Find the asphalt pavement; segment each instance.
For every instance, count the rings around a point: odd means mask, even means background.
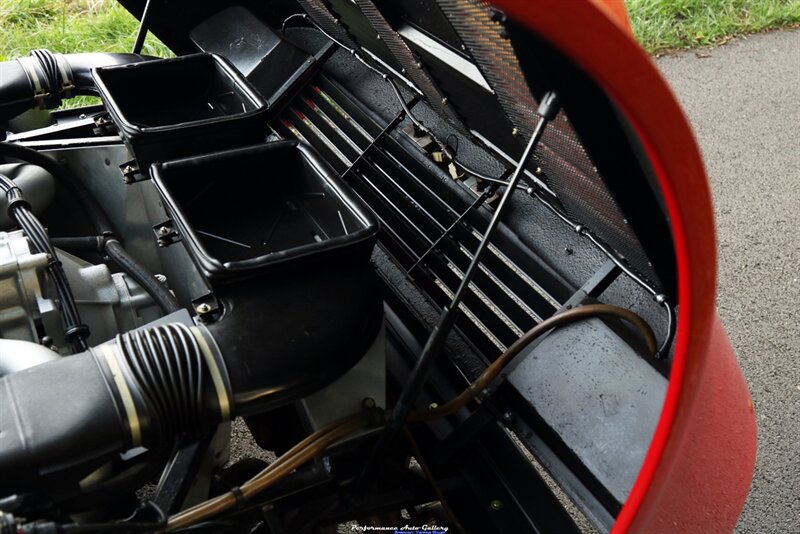
[[[747,36],[717,48],[695,50],[661,58],[656,62],[680,100],[692,124],[705,158],[715,206],[718,247],[718,309],[754,398],[758,427],[758,454],[753,484],[736,532],[749,533],[800,532],[800,102],[800,29]]]

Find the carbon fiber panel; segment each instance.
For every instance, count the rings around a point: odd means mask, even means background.
[[[325,4],[323,0],[297,0],[298,4],[302,7],[313,21],[328,34],[343,44],[352,49],[357,50],[360,48],[351,38],[347,32],[339,23],[337,19]]]
[[[563,111],[545,131],[537,153],[538,163],[546,175],[546,180],[571,218],[584,225],[605,241],[647,278],[658,284],[658,279],[636,236],[628,225],[623,214],[569,122]],[[489,3],[479,0],[439,0],[438,4],[461,39],[489,85],[495,93],[502,109],[523,141],[529,138],[537,121],[536,110],[538,106],[529,88],[510,41],[504,37],[502,24],[494,19]]]
[[[450,124],[462,133],[468,134],[468,130],[436,85],[420,61],[397,32],[392,28],[375,5],[369,0],[354,0],[362,12],[390,51],[401,68],[405,70],[405,74],[423,94],[429,105]]]

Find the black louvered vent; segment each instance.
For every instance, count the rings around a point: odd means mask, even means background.
[[[382,224],[380,244],[401,269],[407,273],[433,304],[440,308],[449,302],[488,223],[490,208],[469,209],[478,198],[465,188],[454,188],[445,182],[450,178],[434,172],[405,148],[392,135],[381,135],[387,124],[379,124],[353,99],[337,85],[323,77],[310,84],[275,123],[275,130],[282,136],[304,140],[314,146],[347,180],[358,194],[377,214]],[[458,328],[477,350],[490,360],[496,357],[525,331],[552,314],[572,292],[540,259],[509,233],[501,232],[496,235],[463,303]],[[453,224],[466,212],[461,223]]]

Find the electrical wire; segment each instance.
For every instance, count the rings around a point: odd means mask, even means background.
[[[287,23],[292,20],[299,18],[309,22],[310,19],[306,13],[294,13],[285,18],[282,24],[280,29],[281,33],[285,33]]]
[[[81,205],[98,235],[114,235],[112,224],[103,209],[94,197],[70,169],[51,158],[31,148],[16,143],[0,142],[0,157],[16,159],[43,168],[54,177],[57,181],[73,194],[75,198],[81,200]]]
[[[0,157],[11,158],[41,167],[49,173],[79,200],[98,236],[103,239],[103,251],[110,256],[121,269],[143,287],[167,315],[182,308],[173,294],[143,266],[127,252],[116,237],[113,227],[107,215],[95,198],[72,171],[65,166],[37,151],[23,145],[4,142],[0,142]]]
[[[74,350],[80,352],[89,349],[86,340],[90,333],[88,326],[84,325],[81,321],[79,312],[65,272],[54,247],[50,241],[46,231],[40,222],[31,211],[30,204],[24,199],[21,189],[7,176],[0,174],[0,188],[6,195],[9,201],[8,210],[9,217],[16,222],[26,235],[31,244],[31,248],[36,252],[46,254],[48,259],[48,268],[55,286],[62,313],[62,320],[64,324],[64,334],[67,340],[71,342]]]
[[[445,148],[449,145],[440,141],[435,134],[420,121],[416,117],[409,108],[396,83],[388,74],[376,68],[367,61],[355,50],[345,45],[333,37],[318,25],[304,13],[297,13],[287,17],[283,22],[280,31],[285,32],[286,24],[291,20],[299,18],[304,20],[312,25],[327,38],[349,53],[364,66],[381,77],[385,81],[389,84],[405,115],[417,129],[428,135],[440,146]],[[491,177],[472,168],[455,159],[454,155],[449,158],[461,167],[468,173],[482,180],[500,185],[507,186],[509,183],[501,179]],[[527,188],[523,186],[516,186],[525,191]],[[419,88],[413,87],[418,92]]]

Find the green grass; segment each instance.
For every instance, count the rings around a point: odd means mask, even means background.
[[[32,49],[47,48],[55,52],[105,51],[110,52],[123,52],[132,49],[138,23],[125,9],[112,0],[0,0],[0,61],[25,55]],[[656,53],[669,49],[719,44],[735,35],[756,32],[771,28],[800,25],[800,0],[626,0],[635,35],[648,51]],[[168,49],[151,34],[145,44],[144,53],[159,56],[171,55]]]
[[[110,0],[0,0],[0,61],[27,55],[32,49],[45,48],[57,53],[82,52],[128,52],[132,49],[138,27],[138,21],[119,4]],[[168,48],[154,36],[148,35],[142,53],[157,56],[167,56],[172,55]],[[78,97],[65,103],[66,107],[98,103],[99,99],[91,97]]]
[[[644,48],[653,53],[679,48],[690,48],[724,43],[733,36],[800,24],[800,0],[625,0],[635,35]]]
[[[44,48],[61,53],[91,51],[114,52],[128,52],[132,48],[139,22],[120,5],[110,0],[0,0],[0,61],[28,54],[31,49]],[[167,47],[150,34],[145,43],[143,53],[158,56],[171,54]]]

